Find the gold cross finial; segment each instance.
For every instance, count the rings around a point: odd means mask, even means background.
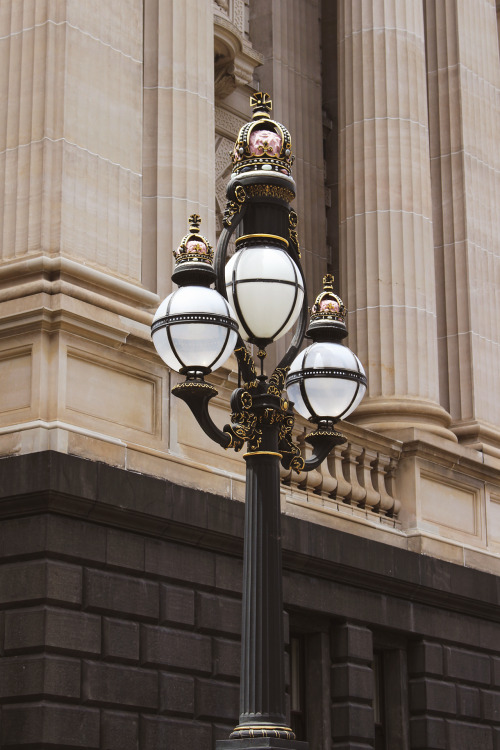
[[[326,274],[323,278],[323,283],[325,292],[326,291],[332,291],[333,293],[333,288],[334,276],[331,274]]]
[[[197,214],[192,214],[189,218],[189,230],[194,233],[198,232],[201,222],[201,217]]]
[[[253,110],[253,119],[259,119],[264,116],[264,117],[269,116],[272,109],[272,101],[270,97],[267,93],[263,92],[257,92],[250,97],[250,104]]]

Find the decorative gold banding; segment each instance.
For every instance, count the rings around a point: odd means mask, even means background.
[[[243,454],[243,458],[256,455],[263,455],[276,456],[280,458],[280,459],[283,457],[281,453],[269,451],[255,451],[253,452],[249,452],[245,454]]]
[[[249,197],[270,197],[285,201],[289,203],[295,198],[295,194],[290,190],[281,186],[265,184],[258,184],[254,185],[246,185],[246,191]]]
[[[266,238],[278,240],[283,243],[288,247],[289,244],[287,240],[282,237],[276,235],[268,234],[248,234],[239,237],[235,241],[236,246],[240,242],[247,239],[256,238]]]
[[[247,739],[273,737],[288,740],[294,740],[296,737],[292,729],[288,727],[271,725],[264,726],[256,725],[252,725],[250,726],[239,726],[234,729],[230,736],[233,739]]]
[[[259,730],[274,731],[278,731],[289,732],[293,733],[293,731],[290,727],[279,725],[238,725],[232,732],[241,731]]]

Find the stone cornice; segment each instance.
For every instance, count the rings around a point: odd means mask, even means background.
[[[2,262],[0,266],[0,283],[3,288],[7,281],[11,287],[13,282],[26,281],[28,277],[47,275],[57,275],[61,278],[72,279],[77,282],[85,282],[86,288],[98,288],[137,305],[146,310],[152,310],[158,305],[160,300],[157,294],[146,289],[141,285],[98,269],[70,258],[59,255],[53,255],[37,254]],[[6,289],[2,288],[2,299],[6,299]]]
[[[7,262],[0,265],[0,302],[3,306],[4,311],[2,315],[3,328],[11,322],[13,315],[19,325],[23,324],[24,311],[32,310],[38,305],[55,310],[59,305],[46,301],[61,295],[115,314],[145,326],[150,326],[154,312],[160,301],[158,295],[141,286],[68,258],[57,256],[37,255]],[[88,315],[88,309],[83,315]]]

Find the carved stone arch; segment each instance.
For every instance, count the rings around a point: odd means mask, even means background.
[[[244,23],[240,17],[238,0],[227,2],[220,1],[214,4],[214,70],[215,94],[217,98],[222,99],[228,96],[236,87],[248,84],[252,81],[255,68],[263,63],[263,56],[253,48],[251,44],[245,36]]]

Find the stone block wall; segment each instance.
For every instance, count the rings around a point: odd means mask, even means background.
[[[241,610],[234,569],[240,570],[239,562],[212,552],[69,518],[45,514],[2,522],[2,535],[18,544],[2,544],[8,563],[3,567],[0,589],[2,613],[2,657],[0,661],[0,696],[2,700],[1,747],[45,746],[99,748],[154,748],[175,738],[176,747],[211,747],[213,735],[227,736],[238,714],[239,635]]]
[[[0,554],[3,563],[0,582],[0,748],[7,750],[18,748],[86,748],[104,750],[152,750],[161,747],[212,749],[217,739],[226,739],[238,720],[243,514],[244,504],[133,472],[58,453],[46,452],[0,459]],[[397,746],[404,750],[465,749],[498,750],[500,727],[500,652],[498,648],[499,588],[494,576],[283,515],[284,587],[287,628],[301,634],[305,647],[305,733],[312,749],[361,750],[377,749],[381,731],[389,748]],[[375,658],[382,662],[383,680],[376,678]]]
[[[461,750],[472,748],[496,749],[500,740],[500,680],[498,656],[472,649],[466,649],[425,640],[412,645],[409,652],[410,702],[412,713],[411,728],[412,748],[436,748],[451,747]]]

